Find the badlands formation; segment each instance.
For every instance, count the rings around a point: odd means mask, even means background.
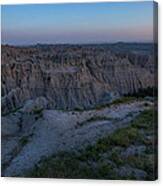
[[[139,97],[139,93],[146,90],[154,90],[155,86],[155,72],[156,68],[152,45],[150,44],[132,44],[118,43],[116,44],[82,45],[40,45],[19,47],[4,45],[2,49],[1,79],[2,101],[2,176],[27,176],[27,175],[39,177],[36,173],[41,172],[45,159],[55,156],[60,152],[71,153],[76,153],[76,157],[88,147],[94,148],[100,139],[105,139],[109,136],[110,141],[114,141],[115,145],[109,146],[106,152],[100,152],[99,156],[110,169],[105,172],[91,173],[86,176],[80,174],[82,178],[99,178],[114,179],[118,178],[155,179],[150,177],[153,170],[154,158],[153,148],[154,134],[154,128],[155,120],[148,128],[149,121],[147,121],[153,112],[150,111],[154,109],[154,95]],[[137,153],[142,157],[141,162],[149,160],[152,165],[146,170],[145,164],[141,167],[136,164],[131,165],[127,157],[137,157]],[[101,163],[95,159],[87,160],[79,162],[84,166],[90,166],[89,169],[93,170],[96,165],[96,170],[100,170]],[[135,140],[133,141],[128,137],[127,141],[124,140],[129,133],[123,135],[121,140],[125,143],[118,143],[115,138],[116,133],[120,133],[123,130],[130,130]],[[115,150],[114,148],[119,149],[118,154],[121,154],[122,163],[117,163],[111,155]],[[69,175],[51,174],[45,168],[45,177],[74,177]],[[132,123],[140,119],[142,122],[140,126]],[[138,133],[142,134],[142,141],[138,141],[139,136]],[[150,157],[145,153],[150,151]],[[74,178],[79,178],[76,172]],[[145,117],[144,121],[141,117]],[[65,160],[61,160],[64,164]],[[102,171],[106,170],[106,166]]]
[[[107,103],[116,98],[125,94],[136,92],[140,89],[143,89],[154,86],[154,59],[149,47],[147,55],[142,52],[133,51],[134,53],[114,51],[114,47],[102,45],[75,46],[67,45],[51,46],[37,45],[33,47],[18,47],[2,46],[2,113],[6,114],[13,110],[22,107],[27,100],[34,99],[41,96],[46,98],[49,103],[50,108],[67,110],[76,109],[85,109],[92,108],[100,104]],[[111,51],[110,47],[113,48]]]

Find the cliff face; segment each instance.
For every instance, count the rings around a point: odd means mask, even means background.
[[[88,45],[72,45],[74,46],[66,45],[42,45],[44,46],[37,45],[34,47],[20,47],[2,46],[2,64],[1,68],[2,78],[2,113],[5,114],[18,108],[23,106],[24,102],[30,99],[34,99],[41,96],[45,97],[48,101],[50,108],[63,109],[69,109],[90,108],[102,103],[109,102],[119,96],[124,94],[136,92],[141,88],[154,87],[154,63],[152,53],[144,54],[140,52],[134,52],[126,53],[128,52],[118,53],[109,49],[111,48],[100,45],[86,46]]]

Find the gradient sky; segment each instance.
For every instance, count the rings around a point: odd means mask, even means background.
[[[153,4],[152,0],[147,2],[132,2],[96,3],[65,4],[58,4],[14,5],[4,5],[1,7],[2,43],[5,44],[24,45],[40,43],[82,43],[115,42],[119,41],[130,42],[136,41],[137,42],[150,42],[153,38]]]

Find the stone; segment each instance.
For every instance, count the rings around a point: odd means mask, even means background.
[[[13,116],[5,117],[2,116],[1,121],[2,125],[1,126],[1,130],[2,136],[9,136],[14,135],[19,132],[19,121],[20,121],[18,117],[17,116]]]
[[[2,113],[5,114],[23,106],[26,101],[35,99],[39,97],[44,97],[49,101],[49,105],[51,109],[75,110],[76,108],[87,109],[92,108],[99,104],[105,104],[125,94],[132,93],[145,88],[154,86],[154,72],[150,70],[154,65],[154,61],[151,53],[143,55],[138,53],[133,55],[126,53],[122,55],[110,49],[109,47],[85,46],[80,47],[76,46],[75,50],[66,46],[45,45],[43,49],[39,47],[35,47],[21,48],[2,45],[2,64],[1,68],[2,80]],[[101,52],[101,47],[103,48],[103,52]],[[82,54],[86,52],[86,56]],[[78,50],[78,56],[76,53]]]

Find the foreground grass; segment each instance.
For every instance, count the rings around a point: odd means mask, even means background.
[[[154,180],[156,177],[155,172],[157,165],[155,164],[156,140],[154,133],[154,128],[156,124],[156,121],[153,122],[154,114],[153,110],[148,110],[143,112],[133,121],[129,127],[121,129],[110,135],[97,141],[96,145],[89,146],[84,150],[76,152],[62,152],[56,155],[46,159],[39,163],[27,176],[34,177],[62,178],[66,178],[105,179],[139,179],[134,174],[123,176],[118,173],[119,168],[122,166],[127,165],[133,168],[142,170],[146,172],[146,176],[142,179],[149,180]],[[132,154],[128,156],[124,157],[121,155],[130,145],[137,146],[144,145],[146,150],[140,154]]]
[[[80,123],[77,123],[79,124],[75,127],[78,128],[91,123],[91,122],[102,121],[116,121],[118,120],[110,117],[100,116],[94,116],[90,118],[85,121],[84,121]]]
[[[138,98],[131,96],[123,96],[125,97],[121,97],[115,100],[110,103],[109,103],[98,105],[94,108],[98,110],[99,110],[106,107],[110,107],[114,105],[117,105],[125,103],[129,103],[135,101],[142,101],[142,98]]]
[[[125,96],[121,97],[109,103],[99,104],[96,105],[92,108],[87,109],[82,107],[77,107],[72,110],[73,111],[82,112],[88,110],[98,110],[102,109],[106,107],[110,107],[114,105],[117,105],[125,103],[129,103],[135,101],[141,101],[144,99],[141,97],[128,96]]]

